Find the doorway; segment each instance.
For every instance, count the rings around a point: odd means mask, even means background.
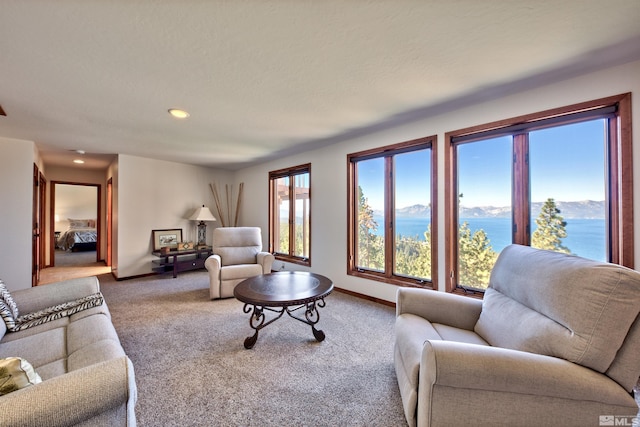
[[[52,182],[51,197],[51,230],[53,230],[51,241],[51,266],[62,267],[82,267],[93,265],[101,260],[100,245],[101,238],[100,227],[101,186],[97,184],[74,183],[68,182]]]

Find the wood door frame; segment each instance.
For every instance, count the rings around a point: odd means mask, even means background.
[[[106,231],[106,236],[107,242],[105,263],[108,267],[112,265],[113,249],[112,231],[113,223],[113,179],[111,176],[107,181],[107,192],[106,196],[107,198],[106,202],[107,206],[106,214],[107,218]]]
[[[32,286],[37,286],[40,279],[40,272],[44,266],[44,245],[42,245],[43,227],[43,220],[45,212],[46,180],[35,162],[33,168],[33,187],[32,210]]]

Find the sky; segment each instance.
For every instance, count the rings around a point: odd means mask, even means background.
[[[604,140],[605,128],[604,119],[590,121],[530,132],[530,166],[531,202],[537,202],[552,198],[557,201],[605,200]],[[463,194],[461,205],[466,207],[485,206],[505,207],[511,205],[511,174],[512,160],[511,137],[501,137],[488,140],[463,144],[458,147],[459,192]],[[396,209],[418,204],[429,205],[430,162],[430,150],[396,155]],[[378,210],[383,208],[383,158],[358,162],[358,182],[373,209]]]
[[[419,151],[402,154],[395,157],[396,182],[396,208],[401,208],[418,204],[428,206],[430,202],[431,150],[419,150]],[[369,160],[358,162],[358,182],[368,200],[371,207],[375,210],[383,210],[383,183],[384,161],[382,157]]]

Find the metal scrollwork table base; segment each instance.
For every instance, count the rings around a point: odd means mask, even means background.
[[[234,296],[240,301],[245,303],[243,310],[246,313],[251,313],[249,323],[255,333],[244,340],[244,347],[249,350],[255,345],[260,330],[279,319],[286,313],[292,318],[311,326],[313,335],[317,341],[323,341],[325,337],[324,331],[316,329],[315,325],[319,322],[320,316],[318,309],[326,306],[324,298],[333,291],[333,283],[327,278],[317,274],[305,272],[291,272],[287,271],[252,277],[245,280],[237,285],[234,290]],[[276,316],[267,321],[265,311],[276,313]]]

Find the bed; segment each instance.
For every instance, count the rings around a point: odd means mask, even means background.
[[[68,230],[61,234],[56,243],[57,247],[63,250],[70,251],[81,251],[96,250],[97,234],[96,224],[95,220],[81,220],[69,219],[69,226]]]

